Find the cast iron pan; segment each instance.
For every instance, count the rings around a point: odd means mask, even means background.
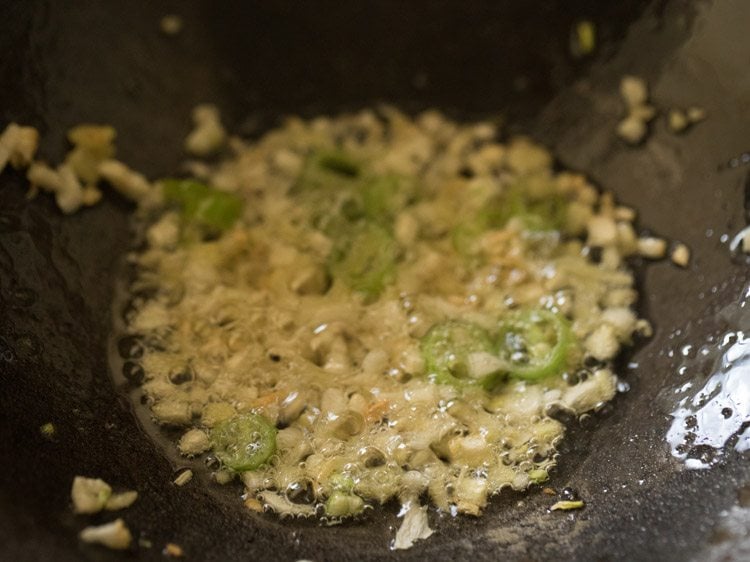
[[[621,369],[631,388],[586,427],[573,422],[552,487],[574,487],[588,505],[574,514],[547,513],[551,498],[538,491],[497,496],[481,519],[432,516],[437,535],[403,553],[387,548],[398,522],[393,504],[372,513],[364,523],[329,528],[297,521],[281,523],[271,516],[249,516],[239,502],[239,489],[205,486],[201,476],[183,489],[171,484],[176,467],[139,428],[122,390],[112,385],[107,358],[113,290],[118,264],[129,243],[128,204],[110,194],[101,205],[64,219],[47,196],[27,202],[23,177],[9,170],[0,177],[0,558],[4,560],[160,560],[165,542],[179,543],[190,560],[374,560],[378,559],[573,560],[685,560],[747,555],[740,535],[716,531],[715,523],[750,478],[747,460],[728,452],[712,470],[688,471],[672,458],[663,438],[670,421],[670,391],[681,382],[668,349],[722,329],[715,312],[738,298],[748,278],[746,263],[733,261],[719,236],[744,227],[742,151],[748,148],[747,127],[750,122],[750,41],[745,36],[750,7],[744,0],[647,2],[643,1],[359,2],[219,2],[179,1],[127,2],[80,0],[73,2],[4,2],[0,11],[0,105],[3,122],[14,120],[38,126],[43,133],[42,155],[56,163],[65,152],[64,130],[80,121],[112,123],[118,130],[119,157],[153,177],[173,173],[180,161],[179,142],[189,128],[189,108],[201,101],[217,102],[235,132],[252,138],[285,113],[334,112],[388,100],[410,111],[436,106],[459,118],[505,114],[517,131],[530,132],[552,148],[564,166],[582,170],[640,211],[640,225],[668,238],[682,240],[694,250],[691,268],[682,271],[667,262],[636,264],[644,313],[655,322],[655,337],[638,345],[628,359],[639,367]],[[75,474],[93,475],[141,493],[139,501],[122,515],[138,537],[154,544],[121,554],[78,543],[77,533],[84,525],[105,519],[73,516],[69,506],[69,486]],[[648,78],[660,107],[701,105],[711,117],[684,136],[672,136],[658,120],[648,141],[638,149],[627,148],[611,134],[622,109],[616,91],[620,75],[631,72]],[[583,16],[598,23],[599,53],[589,61],[572,60],[567,51],[570,25]],[[159,17],[175,11],[185,19],[183,34],[166,39],[158,30]],[[59,431],[52,441],[40,436],[39,426],[52,421]]]

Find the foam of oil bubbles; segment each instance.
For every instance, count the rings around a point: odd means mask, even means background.
[[[740,328],[726,332],[717,340],[710,338],[709,344],[696,350],[694,346],[686,345],[681,349],[681,355],[698,367],[701,361],[708,367],[709,379],[702,385],[693,381],[688,381],[679,386],[674,392],[680,396],[677,407],[672,413],[673,420],[666,437],[674,457],[684,461],[686,468],[697,469],[708,468],[720,461],[725,450],[731,448],[740,453],[750,449],[750,312],[749,300],[750,291],[746,289],[740,302],[727,308],[721,315],[731,326]],[[679,370],[681,375],[688,369],[684,363]]]

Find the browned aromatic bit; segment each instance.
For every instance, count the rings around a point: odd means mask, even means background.
[[[557,502],[550,507],[550,511],[554,511],[561,510],[565,511],[569,510],[580,509],[585,506],[584,502],[580,500],[564,500]]]
[[[243,501],[246,507],[251,510],[259,513],[263,511],[263,507],[261,502],[255,498],[249,497]]]
[[[184,552],[182,548],[175,543],[167,543],[162,551],[164,555],[170,558],[180,558],[184,556]]]

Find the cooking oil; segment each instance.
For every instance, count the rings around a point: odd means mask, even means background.
[[[676,409],[671,413],[673,420],[666,437],[674,457],[684,462],[688,469],[706,469],[720,462],[730,449],[741,453],[750,449],[750,357],[750,291],[746,288],[739,302],[731,304],[719,314],[732,328],[724,332],[718,337],[709,337],[707,343],[697,348],[689,343],[680,349],[680,355],[685,358],[677,370],[681,375],[697,370],[708,374],[707,382],[686,381],[673,391],[678,397]]]

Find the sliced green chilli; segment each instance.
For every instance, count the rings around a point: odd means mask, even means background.
[[[332,254],[329,264],[329,268],[333,277],[342,281],[353,290],[362,294],[369,299],[377,298],[386,286],[391,283],[395,275],[395,267],[398,256],[398,248],[396,242],[384,228],[376,224],[368,222],[362,222],[352,227],[352,231],[337,249]]]
[[[340,491],[334,491],[326,501],[324,506],[326,515],[333,517],[345,517],[357,515],[364,509],[364,503],[363,499],[356,495],[347,493]]]
[[[414,196],[414,184],[410,179],[391,174],[379,176],[373,176],[366,178],[361,187],[362,204],[365,216],[370,220],[384,224],[392,222],[400,211],[407,205]]]
[[[276,428],[262,416],[254,414],[244,414],[232,418],[218,424],[211,432],[210,439],[216,457],[228,468],[236,472],[244,472],[257,469],[269,460],[276,450]]]
[[[470,258],[475,257],[478,252],[477,242],[481,236],[487,229],[487,223],[478,217],[475,221],[463,223],[456,226],[451,233],[451,240],[453,247],[459,254],[465,258]]]
[[[427,374],[437,382],[443,384],[461,385],[466,384],[483,384],[495,374],[478,379],[470,378],[470,355],[476,353],[485,353],[494,355],[495,347],[488,332],[478,325],[468,322],[455,320],[451,320],[433,326],[421,340],[421,352],[424,359]]]
[[[459,223],[452,232],[452,243],[457,252],[465,257],[476,253],[476,242],[483,233],[490,229],[504,228],[511,219],[518,220],[526,231],[539,232],[560,230],[565,224],[567,203],[561,195],[553,192],[537,197],[531,196],[524,182],[533,181],[528,178],[519,180],[508,188],[502,195],[492,197],[485,202],[481,209],[475,212],[472,217]]]
[[[528,192],[532,191],[523,185],[523,181],[531,181],[531,179],[521,180],[510,188],[504,196],[502,207],[496,211],[493,221],[497,226],[502,226],[512,218],[519,219],[527,230],[536,231],[559,230],[563,225],[567,206],[563,197],[553,192],[544,194],[540,197],[534,197]]]
[[[330,200],[334,193],[353,189],[358,183],[361,170],[359,164],[347,154],[341,151],[332,150],[315,152],[308,156],[302,169],[292,189],[292,193],[296,193],[302,200],[316,207],[326,208],[330,204]]]
[[[162,183],[166,200],[175,203],[180,206],[183,217],[189,222],[213,229],[222,230],[230,229],[242,214],[243,204],[242,199],[232,194],[219,191],[207,185],[197,181],[188,179],[164,179]]]
[[[318,153],[315,159],[316,163],[319,167],[331,172],[344,176],[353,177],[357,177],[360,173],[360,166],[355,159],[348,154],[342,151],[336,151],[332,150]]]
[[[501,321],[498,333],[498,354],[509,366],[509,374],[513,377],[528,380],[537,380],[558,374],[566,367],[572,343],[572,337],[567,320],[562,315],[543,309],[519,311]]]

